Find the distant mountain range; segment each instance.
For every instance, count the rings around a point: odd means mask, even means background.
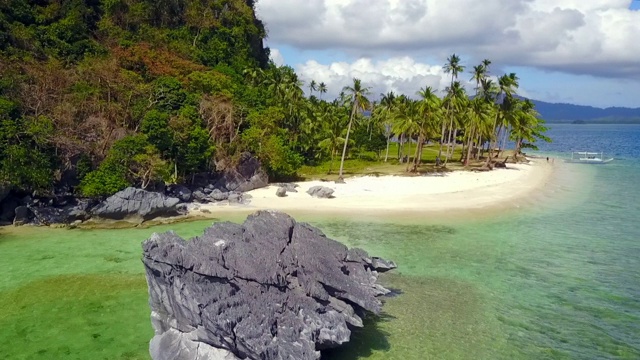
[[[536,104],[536,109],[547,123],[636,123],[640,124],[640,108],[630,108],[618,107],[600,108],[589,106],[576,105],[563,103],[551,103],[535,100],[531,100]]]

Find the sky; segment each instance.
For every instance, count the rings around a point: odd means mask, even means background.
[[[290,65],[307,85],[313,80],[326,83],[328,90],[325,98],[333,98],[356,77],[371,89],[372,99],[389,90],[413,96],[421,87],[430,86],[442,92],[451,80],[442,67],[453,52],[460,56],[466,69],[459,77],[471,93],[474,87],[469,70],[486,58],[492,61],[490,71],[493,76],[514,72],[520,77],[518,94],[537,100],[604,107],[615,106],[640,107],[640,0],[352,0],[256,0],[257,15],[266,25],[268,36],[265,45],[270,47],[272,59],[277,65]]]

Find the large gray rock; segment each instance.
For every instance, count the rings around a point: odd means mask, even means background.
[[[210,198],[216,201],[223,201],[228,199],[229,198],[229,194],[228,192],[224,192],[218,189],[214,189],[209,196],[210,196]]]
[[[250,153],[246,152],[241,155],[241,158],[238,164],[235,168],[225,170],[219,180],[216,182],[215,187],[219,189],[223,188],[229,191],[245,192],[259,188],[268,186],[268,176],[262,167],[260,161]]]
[[[203,190],[199,189],[197,190],[195,190],[192,194],[193,200],[194,200],[200,203],[207,203],[211,202],[211,199],[209,197]]]
[[[30,210],[27,206],[20,206],[15,209],[15,217],[13,223],[13,225],[18,226],[26,225],[30,222],[32,214]]]
[[[163,217],[179,215],[179,210],[177,206],[180,201],[178,198],[172,198],[160,193],[150,192],[140,189],[130,187],[115,194],[99,204],[92,210],[93,216],[106,219],[119,220],[130,218],[140,218],[147,220],[157,217]]]
[[[286,189],[287,192],[297,192],[297,187],[298,189],[299,185],[294,183],[275,183],[271,185]]]
[[[188,188],[186,186],[180,185],[172,185],[167,188],[167,194],[168,196],[177,198],[182,202],[188,202],[191,200],[192,196],[192,191]]]
[[[307,193],[312,196],[318,198],[333,198],[334,196],[333,197],[334,190],[330,188],[322,186],[314,186],[307,190]]]
[[[287,189],[283,187],[279,187],[276,191],[276,196],[281,197],[286,197],[287,195]]]
[[[143,243],[143,258],[149,290],[152,319],[155,335],[150,345],[150,352],[154,360],[176,359],[185,360],[208,359],[259,359],[263,360],[290,359],[303,360],[320,358],[320,350],[333,348],[349,341],[352,327],[363,327],[362,316],[368,312],[379,313],[382,305],[378,297],[389,292],[376,283],[378,275],[373,259],[362,250],[352,249],[326,237],[321,231],[307,224],[297,222],[286,214],[261,210],[248,217],[243,225],[226,222],[216,223],[201,235],[187,242],[173,232],[154,234]],[[382,272],[395,265],[384,261]]]

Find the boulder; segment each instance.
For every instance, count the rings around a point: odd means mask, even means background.
[[[230,192],[228,195],[228,200],[229,204],[248,204],[250,201],[251,196],[248,194],[246,194],[238,192]]]
[[[286,197],[287,195],[287,189],[283,187],[279,187],[276,192],[276,196],[281,197]]]
[[[152,324],[156,332],[149,346],[153,360],[178,359],[185,360],[208,359],[294,359],[299,360],[320,359],[322,350],[334,348],[349,341],[352,328],[363,327],[362,317],[368,313],[380,313],[382,305],[379,297],[390,292],[376,283],[378,276],[373,260],[380,264],[384,260],[369,257],[364,250],[350,249],[336,241],[329,239],[318,229],[278,212],[260,211],[248,217],[243,225],[226,222],[215,223],[200,236],[186,241],[173,232],[154,234],[143,243],[143,258],[149,290]]]
[[[20,226],[28,224],[30,222],[32,214],[30,210],[27,206],[18,206],[15,210],[15,217],[12,223],[16,226]]]
[[[239,163],[235,168],[228,169],[223,172],[222,175],[215,184],[215,188],[221,189],[225,189],[229,191],[245,192],[259,188],[268,186],[268,176],[262,167],[260,161],[250,153],[246,152],[241,155]]]
[[[210,198],[216,201],[223,201],[228,200],[229,194],[228,192],[224,192],[218,189],[214,189],[209,196],[210,196]]]
[[[201,189],[200,189],[193,191],[192,196],[193,200],[202,203],[207,203],[211,202],[211,200],[207,194]]]
[[[167,194],[168,196],[177,198],[182,202],[187,202],[191,201],[192,195],[192,191],[188,188],[186,186],[180,185],[172,185],[167,188]]]
[[[294,183],[275,183],[271,185],[286,189],[287,192],[297,192],[297,187],[298,189],[299,185]]]
[[[144,190],[130,187],[119,192],[108,198],[95,207],[92,212],[93,216],[105,219],[120,220],[133,217],[148,220],[157,217],[172,216],[179,215],[177,206],[180,201],[178,198],[172,198],[160,193],[146,191]]]
[[[308,194],[314,197],[319,198],[333,198],[334,196],[333,197],[334,190],[330,188],[323,186],[314,186],[307,190]]]

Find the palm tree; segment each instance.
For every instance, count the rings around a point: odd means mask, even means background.
[[[497,98],[498,103],[499,101],[498,109],[495,118],[491,135],[489,153],[486,163],[487,165],[490,163],[495,145],[495,139],[497,141],[496,130],[500,117],[503,121],[507,111],[510,107],[513,100],[512,96],[519,85],[518,80],[519,80],[515,73],[507,74],[505,74],[499,78],[498,85],[499,83],[499,88]]]
[[[446,104],[446,109],[449,114],[450,119],[449,136],[448,142],[451,143],[453,140],[454,144],[450,149],[449,144],[447,147],[447,153],[444,162],[445,166],[453,154],[455,149],[456,136],[458,127],[457,126],[456,118],[460,118],[464,109],[465,103],[468,100],[465,89],[459,81],[454,81],[451,87],[447,88],[448,95],[444,98],[444,104]],[[455,131],[453,125],[456,124]]]
[[[417,162],[414,158],[414,168],[416,170],[422,158],[422,154],[425,138],[428,133],[433,132],[437,133],[437,124],[440,118],[441,100],[437,95],[435,90],[429,86],[419,90],[417,94],[420,98],[419,103],[419,110],[424,120],[421,127],[422,133],[418,140],[418,147],[419,149],[417,157]]]
[[[394,133],[406,134],[408,138],[410,138],[417,134],[421,133],[421,127],[424,119],[421,114],[419,104],[416,100],[407,99],[407,100],[399,105],[394,113],[393,118],[394,122],[393,129]],[[416,152],[414,155],[414,165],[417,159],[417,154],[418,148],[416,145]],[[407,162],[406,171],[409,171],[410,162]]]
[[[318,87],[318,90],[320,94],[320,99],[322,99],[322,94],[323,94],[327,92],[327,85],[323,82],[321,82]]]
[[[447,62],[444,66],[444,71],[451,74],[451,84],[448,91],[452,91],[454,84],[455,79],[457,79],[459,73],[463,71],[465,67],[460,64],[460,57],[454,53],[447,60]],[[450,121],[449,128],[449,140],[447,146],[447,155],[445,161],[445,166],[449,156],[449,148],[452,137],[454,142],[453,148],[455,145],[455,139],[456,135],[453,131],[453,122],[454,116],[451,110],[452,110],[448,105],[447,112],[449,112]],[[442,144],[444,137],[444,124],[442,133],[441,144],[439,152],[439,158],[441,156]]]
[[[392,113],[394,109],[396,96],[394,92],[391,91],[386,94],[380,94],[381,98],[380,105],[376,109],[375,115],[380,117],[380,122],[384,127],[386,139],[386,144],[385,163],[388,159],[390,140],[392,134],[391,127],[391,123]]]
[[[315,80],[311,80],[311,82],[309,84],[309,96],[311,97],[313,93],[313,91],[317,91],[317,84]]]
[[[479,99],[479,94],[482,89],[481,85],[486,79],[488,72],[488,67],[492,62],[486,58],[481,64],[473,67],[472,76],[471,80],[476,80],[475,95],[474,100],[470,103],[469,114],[469,127],[466,132],[467,138],[467,153],[464,157],[464,166],[468,166],[477,129],[478,123],[484,118],[483,115],[486,108],[484,99]]]
[[[482,97],[476,96],[471,102],[470,100],[467,114],[470,123],[470,127],[467,139],[467,152],[464,158],[464,166],[468,166],[472,151],[474,139],[476,139],[476,134],[480,134],[480,138],[489,121],[490,117],[492,114],[492,104],[488,102]]]
[[[354,78],[352,86],[345,86],[342,91],[347,95],[348,95],[352,104],[352,109],[347,129],[341,160],[339,175],[339,179],[343,181],[343,174],[344,162],[351,129],[356,112],[362,111],[368,107],[369,101],[366,96],[370,94],[370,88],[366,87],[363,87],[360,79]]]
[[[331,174],[334,160],[338,147],[345,139],[341,136],[348,119],[348,112],[343,111],[343,108],[335,107],[336,106],[327,105],[321,107],[315,115],[321,124],[321,132],[320,132],[322,140],[317,145],[329,153],[330,159],[328,174]]]

